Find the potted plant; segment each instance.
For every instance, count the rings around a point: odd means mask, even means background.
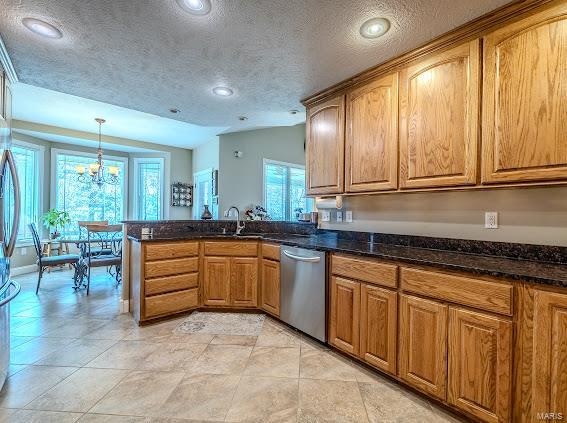
[[[54,239],[58,238],[62,234],[58,231],[70,222],[69,214],[65,211],[60,211],[56,209],[49,209],[42,217],[42,219],[45,227],[49,229],[50,233],[50,239]]]

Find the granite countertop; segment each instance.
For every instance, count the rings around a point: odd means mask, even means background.
[[[227,239],[253,239],[276,242],[285,245],[329,252],[336,252],[374,258],[392,260],[415,265],[427,265],[451,270],[467,272],[482,275],[487,275],[562,287],[567,287],[567,264],[551,263],[486,255],[396,245],[379,243],[373,243],[339,239],[332,237],[316,235],[302,235],[274,233],[250,234],[236,236],[231,234],[209,233],[193,232],[195,233],[172,233],[150,237],[146,236],[137,237],[129,236],[130,241],[155,242],[171,240]]]

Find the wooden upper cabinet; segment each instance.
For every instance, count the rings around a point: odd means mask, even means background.
[[[258,258],[247,258],[239,257],[237,258],[232,258],[230,266],[231,272],[231,305],[240,306],[246,306],[255,307],[257,304],[258,267]]]
[[[306,156],[307,170],[306,174],[307,186],[307,194],[313,195],[326,194],[339,194],[344,192],[344,140],[345,106],[344,96],[339,96],[309,109],[307,114],[306,129]]]
[[[567,413],[567,295],[537,290],[534,294],[534,318],[533,325],[534,341],[532,383],[532,410],[533,414],[532,419],[536,421],[536,413],[562,413],[564,417]]]
[[[399,183],[401,188],[423,188],[472,185],[477,183],[477,171],[480,82],[480,40],[474,40],[426,59],[402,70],[400,76],[400,179]]]
[[[360,357],[368,363],[375,367],[392,374],[396,375],[397,320],[397,292],[362,284],[361,289],[361,296],[360,339]]]
[[[511,402],[512,329],[512,322],[502,317],[495,317],[480,313],[457,308],[450,308],[449,315],[449,352],[448,371],[449,375],[448,394],[448,402],[486,422],[510,422]]]
[[[340,349],[346,352],[354,355],[358,355],[359,349],[359,341],[360,295],[361,283],[334,276],[331,279],[330,327],[329,331],[330,343]]]
[[[444,400],[446,396],[447,376],[447,321],[448,307],[440,303],[406,295],[400,293],[399,302],[399,366],[398,375],[404,380],[415,387],[433,396]]]
[[[567,178],[567,3],[563,2],[559,5],[511,24],[493,32],[484,38],[483,136],[483,154],[482,177],[484,183],[537,181]]]
[[[228,257],[205,257],[203,260],[203,301],[205,305],[225,306],[230,304],[230,278],[231,280],[230,263],[231,259]]]
[[[347,94],[346,115],[345,186],[347,192],[391,190],[397,188],[398,160],[398,75],[395,73],[376,80],[366,85],[351,91]]]

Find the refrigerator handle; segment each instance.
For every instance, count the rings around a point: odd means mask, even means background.
[[[12,255],[15,248],[19,227],[21,208],[21,196],[19,183],[14,156],[11,150],[5,150],[0,165],[2,180],[0,189],[2,198],[0,202],[0,208],[1,228],[0,233],[3,243],[4,256],[9,257]],[[9,170],[12,179],[14,190],[14,217],[10,234],[8,241],[5,239],[6,235],[4,225],[5,190],[7,188],[5,184],[6,170]]]

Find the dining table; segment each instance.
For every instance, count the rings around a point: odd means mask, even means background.
[[[57,242],[75,245],[79,250],[79,258],[76,264],[76,269],[73,281],[73,289],[76,291],[87,287],[86,281],[88,269],[88,264],[89,244],[100,244],[102,249],[103,247],[114,243],[121,242],[123,236],[117,237],[115,236],[117,232],[114,232],[114,237],[111,232],[108,232],[108,236],[98,236],[95,238],[82,238],[80,237],[58,238]]]

